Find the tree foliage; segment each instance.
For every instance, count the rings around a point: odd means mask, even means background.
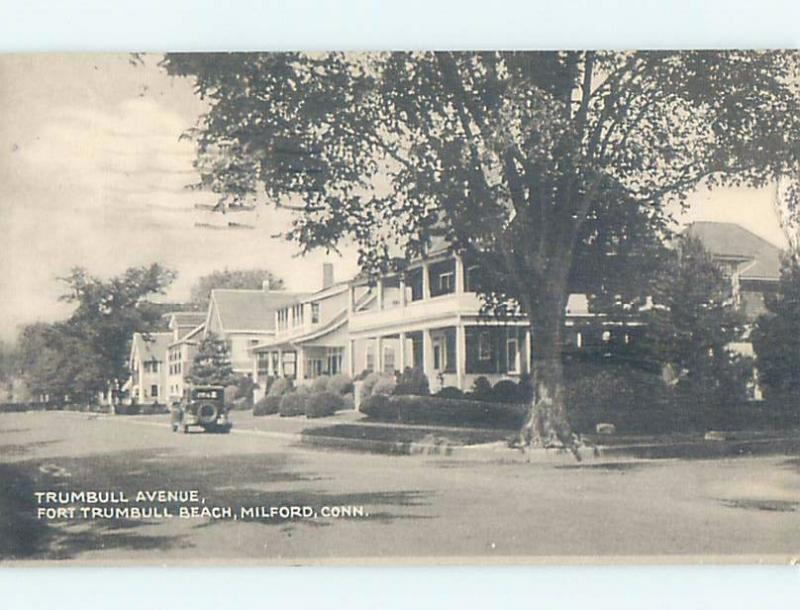
[[[212,333],[208,333],[201,343],[195,356],[189,372],[186,378],[188,382],[197,385],[219,385],[226,386],[238,383],[233,370],[229,351],[226,342]]]
[[[202,187],[218,192],[223,199],[238,201],[263,191],[276,204],[299,212],[288,235],[307,248],[335,248],[344,238],[357,244],[361,266],[370,271],[398,265],[426,252],[434,238],[445,238],[457,249],[480,261],[483,294],[515,299],[532,322],[538,339],[533,345],[536,400],[525,428],[527,436],[570,438],[559,354],[565,307],[573,276],[613,278],[604,266],[624,259],[605,254],[625,253],[630,236],[625,217],[659,234],[667,231],[667,201],[682,201],[697,185],[744,184],[763,186],[779,175],[796,184],[800,122],[797,52],[770,51],[634,52],[574,51],[567,52],[385,53],[168,54],[163,63],[170,74],[194,77],[196,91],[210,106],[191,135],[196,139]],[[796,210],[797,188],[788,188],[789,208]]]
[[[210,295],[212,289],[224,288],[241,289],[261,289],[265,281],[269,282],[271,290],[279,290],[284,288],[283,281],[267,269],[235,270],[224,269],[220,271],[215,271],[198,279],[191,288],[191,302],[199,306],[207,306]]]
[[[752,339],[757,358],[757,364],[760,381],[768,398],[782,398],[796,401],[800,399],[800,260],[797,253],[784,259],[778,290],[776,294],[766,299],[767,313],[759,317],[752,334]]]
[[[161,318],[161,308],[146,301],[147,297],[162,293],[175,277],[174,273],[156,264],[148,266],[130,268],[120,275],[106,280],[90,275],[84,268],[73,268],[67,277],[60,278],[69,290],[60,298],[77,306],[66,322],[50,324],[38,323],[25,327],[19,339],[20,366],[32,392],[40,394],[49,394],[55,399],[66,395],[78,399],[86,399],[107,388],[110,381],[126,379],[130,341],[134,332],[148,333],[155,330]]]
[[[725,406],[745,398],[745,386],[752,372],[751,363],[731,351],[730,344],[742,340],[746,321],[735,307],[731,284],[698,239],[684,236],[669,264],[664,266],[651,284],[654,306],[642,314],[647,328],[636,357],[664,366],[668,383],[673,384],[679,397],[702,405]]]

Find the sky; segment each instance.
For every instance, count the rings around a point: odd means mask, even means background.
[[[357,271],[354,252],[346,250],[341,257],[320,252],[298,258],[297,246],[271,236],[287,229],[290,216],[264,204],[241,219],[256,229],[215,231],[194,226],[198,223],[216,223],[218,218],[194,205],[215,203],[215,195],[186,189],[199,178],[193,168],[194,145],[178,138],[205,109],[188,80],[171,77],[157,66],[159,56],[146,56],[144,65],[132,65],[129,55],[0,55],[0,326],[0,340],[12,341],[21,325],[39,320],[52,321],[69,316],[70,306],[57,300],[63,289],[56,278],[75,266],[84,266],[93,274],[105,277],[120,273],[130,266],[161,262],[179,273],[166,298],[178,302],[188,298],[190,286],[200,276],[218,269],[267,268],[283,278],[290,290],[311,291],[320,287],[322,262],[334,262],[337,279],[347,279]],[[773,207],[774,190],[741,189],[696,192],[690,199],[691,207],[680,221],[717,220],[739,223],[781,247],[786,244]]]

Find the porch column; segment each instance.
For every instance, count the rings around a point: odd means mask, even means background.
[[[435,382],[431,378],[433,371],[433,351],[431,331],[427,329],[422,332],[423,342],[423,371],[431,383]]]
[[[401,332],[399,335],[399,369],[402,373],[406,367],[406,333]]]
[[[458,254],[455,258],[455,293],[460,294],[464,292],[465,286],[465,280],[463,259]]]
[[[347,358],[347,369],[351,378],[355,376],[355,353],[354,346],[355,342],[352,338],[348,342],[348,348],[346,356]]]
[[[525,333],[525,350],[526,354],[525,358],[526,366],[526,371],[529,375],[532,370],[531,345],[531,333],[530,328],[526,328]]]
[[[302,382],[305,378],[305,363],[304,350],[298,347],[295,351],[295,366],[296,378],[297,382]]]
[[[456,326],[456,363],[457,385],[459,389],[464,390],[466,369],[466,336],[465,327],[461,321],[459,321]]]
[[[285,375],[283,359],[283,353],[281,349],[279,349],[277,353],[278,353],[278,368],[277,375],[276,376],[280,377],[284,377]]]
[[[375,340],[376,351],[375,358],[375,364],[376,372],[383,373],[383,339],[381,336],[377,336]]]
[[[406,304],[406,289],[405,278],[402,274],[399,279],[400,301],[400,306],[405,308]]]
[[[252,353],[252,380],[257,383],[258,381],[258,367],[259,353],[254,350]]]
[[[427,300],[431,298],[430,287],[429,267],[426,262],[422,267],[422,281],[423,285],[422,288],[423,300]]]

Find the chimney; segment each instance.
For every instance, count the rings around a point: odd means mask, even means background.
[[[271,290],[271,282],[269,278],[268,278],[262,281],[262,288],[263,292],[270,292]]]
[[[323,263],[322,272],[322,290],[328,288],[334,284],[334,267],[332,263]]]

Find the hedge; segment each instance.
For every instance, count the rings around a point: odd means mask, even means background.
[[[410,395],[390,396],[375,394],[360,404],[360,409],[369,419],[386,422],[474,427],[488,427],[510,429],[516,429],[522,425],[527,409],[526,405],[512,404],[495,404],[475,400],[442,398],[434,396],[414,396]]]
[[[345,407],[345,402],[341,395],[327,391],[323,391],[308,396],[305,402],[305,415],[309,418],[318,418],[333,415],[336,411],[341,410]]]
[[[279,408],[282,397],[280,396],[266,396],[257,401],[253,408],[253,416],[263,416],[275,414],[279,413]]]
[[[291,417],[305,415],[306,409],[306,403],[310,395],[306,393],[294,391],[295,392],[283,395],[280,399],[278,414],[282,417]]]

